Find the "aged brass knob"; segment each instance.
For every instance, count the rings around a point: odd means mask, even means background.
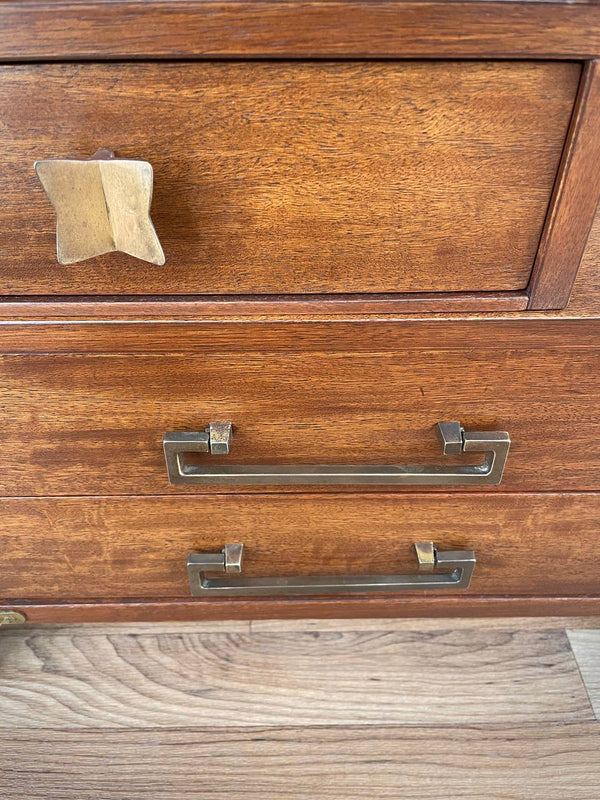
[[[19,624],[24,624],[27,620],[26,615],[22,612],[11,609],[0,609],[0,626],[6,625]]]
[[[71,264],[113,251],[120,251],[145,261],[160,265],[165,264],[165,256],[150,217],[153,183],[153,172],[151,164],[145,161],[116,158],[110,150],[100,149],[89,159],[49,159],[36,162],[34,168],[56,212],[57,218],[57,257],[60,264]]]

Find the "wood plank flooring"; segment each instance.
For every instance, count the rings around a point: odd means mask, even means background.
[[[567,630],[570,644],[577,662],[593,708],[598,719],[600,720],[600,630],[579,630]]]
[[[0,630],[0,795],[3,800],[182,800],[212,798],[274,800],[435,799],[462,797],[478,800],[594,800],[600,799],[600,620],[366,620],[137,625],[24,626]]]
[[[460,728],[453,730],[425,727],[325,727],[264,729],[260,728],[127,731],[42,732],[19,732],[2,738],[2,761],[6,764],[3,797],[17,800],[84,800],[184,800],[213,797],[231,800],[289,800],[346,800],[350,798],[412,800],[460,798],[506,800],[597,800],[600,752],[597,728],[590,723],[559,726]]]

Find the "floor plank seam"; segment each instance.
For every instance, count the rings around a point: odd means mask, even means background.
[[[233,725],[216,727],[210,726],[125,726],[109,728],[96,726],[66,727],[20,727],[0,728],[0,739],[8,734],[13,735],[51,734],[58,735],[88,734],[117,735],[127,736],[131,733],[165,733],[209,734],[213,736],[226,736],[234,733],[254,735],[260,732],[273,733],[288,732],[320,732],[324,731],[365,733],[371,729],[375,733],[383,730],[393,732],[410,731],[438,731],[485,732],[496,733],[534,730],[540,730],[540,721],[512,723],[437,723],[433,724],[419,723],[371,723],[315,724],[299,725],[289,724],[267,725],[262,724],[237,726]],[[594,718],[589,720],[551,721],[543,723],[544,728],[555,730],[586,727],[597,729],[600,737],[600,721]]]

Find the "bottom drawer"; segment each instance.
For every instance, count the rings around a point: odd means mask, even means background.
[[[139,620],[163,601],[161,618],[177,618],[177,604],[185,600],[186,616],[209,617],[245,615],[269,616],[269,607],[279,615],[313,613],[326,606],[334,616],[337,602],[340,615],[364,614],[370,601],[375,615],[384,607],[400,615],[412,605],[427,614],[429,606],[443,614],[444,603],[461,613],[461,600],[476,599],[484,614],[486,599],[506,597],[533,598],[580,598],[600,595],[599,555],[600,494],[581,494],[455,495],[253,495],[188,497],[7,499],[0,501],[3,533],[0,554],[0,603],[6,608],[30,609],[35,619],[62,619],[57,609],[81,603],[80,620],[95,603],[108,603],[113,610],[101,618],[119,618],[118,606],[136,605]],[[367,591],[353,594],[346,608],[343,589],[307,603],[306,598],[277,599],[267,588],[258,606],[256,598],[214,596],[192,599],[185,566],[189,553],[218,553],[227,543],[244,543],[243,578],[266,577],[275,579],[293,576],[414,575],[417,571],[413,543],[433,540],[440,551],[473,550],[477,561],[469,588],[457,588],[448,583],[434,590],[415,587],[396,593]],[[473,604],[462,602],[463,611],[472,613]],[[57,608],[44,617],[40,607]],[[233,585],[236,576],[226,576]]]

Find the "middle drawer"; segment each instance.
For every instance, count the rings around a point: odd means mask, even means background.
[[[89,325],[47,326],[47,342],[37,326],[26,327],[20,340],[8,331],[21,350],[0,357],[0,401],[11,412],[4,417],[0,455],[0,494],[7,496],[193,493],[248,490],[243,486],[170,486],[161,445],[166,431],[203,432],[208,423],[231,421],[235,430],[229,455],[196,454],[197,463],[237,465],[426,465],[482,463],[480,453],[442,456],[435,432],[436,422],[460,421],[468,431],[508,431],[513,441],[501,485],[486,490],[600,490],[600,421],[598,413],[598,377],[600,373],[600,339],[595,321],[515,324],[483,321],[338,324]],[[253,491],[298,491],[302,486],[269,486],[268,482]],[[334,490],[357,491],[352,485]]]

